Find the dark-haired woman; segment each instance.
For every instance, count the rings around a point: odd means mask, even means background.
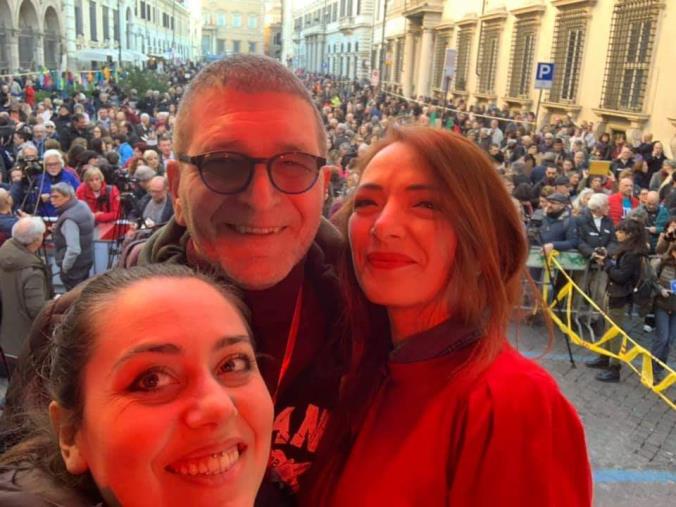
[[[50,506],[75,507],[96,505],[133,507],[150,506],[252,506],[265,472],[270,450],[273,410],[271,399],[256,365],[251,335],[240,299],[205,276],[197,276],[187,268],[165,264],[109,272],[88,283],[63,318],[39,367],[50,400],[48,409],[37,397],[31,403],[34,413],[27,418],[14,413],[12,421],[24,424],[11,438],[16,443],[0,457],[0,506]]]
[[[606,259],[604,267],[608,275],[608,286],[607,290],[608,302],[608,315],[615,324],[623,329],[627,311],[632,302],[632,295],[640,274],[641,262],[641,257],[648,255],[648,239],[642,222],[629,218],[620,221],[614,230],[619,245],[615,250],[613,256]],[[604,370],[595,375],[597,380],[605,382],[619,382],[621,365],[619,359],[606,356],[601,356],[586,365],[590,367],[602,368]],[[620,354],[622,340],[617,338],[606,343],[605,347],[614,354]]]
[[[363,157],[360,183],[343,212],[351,250],[344,271],[353,330],[353,363],[344,384],[341,406],[330,421],[321,446],[323,455],[305,505],[358,506],[475,506],[502,505],[591,506],[591,479],[583,429],[579,418],[552,378],[540,367],[519,355],[506,340],[506,325],[519,298],[527,248],[518,214],[486,154],[466,139],[444,131],[419,127],[392,127],[386,138]]]

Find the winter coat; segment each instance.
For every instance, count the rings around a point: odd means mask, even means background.
[[[120,193],[118,188],[113,185],[105,185],[102,189],[102,194],[97,197],[87,184],[84,182],[76,189],[76,195],[78,199],[86,203],[94,214],[101,212],[95,218],[97,224],[111,222],[120,218]]]
[[[49,272],[43,261],[15,239],[9,239],[0,248],[0,288],[2,300],[3,314],[2,323],[0,327],[0,342],[4,351],[8,354],[18,355],[34,319],[47,301],[51,297],[50,278]]]
[[[672,291],[672,287],[671,282],[676,280],[676,260],[672,257],[669,251],[665,257],[661,258],[655,267],[655,272],[657,276],[657,288]],[[676,312],[676,291],[670,293],[665,299],[659,292],[656,293],[655,302],[655,306],[669,313]]]
[[[605,268],[608,274],[609,282],[607,291],[609,298],[609,307],[614,308],[621,307],[630,302],[632,295],[640,274],[641,262],[641,256],[638,252],[625,251],[619,253],[614,260],[608,259]]]
[[[608,216],[616,226],[623,217],[623,203],[624,195],[618,192],[610,196],[609,197],[609,211]],[[631,209],[638,207],[639,203],[638,198],[631,196]]]
[[[539,245],[544,245],[551,242],[555,250],[562,251],[574,250],[577,246],[578,242],[577,225],[575,220],[566,209],[557,219],[545,214],[536,233],[529,232],[529,236]]]
[[[578,237],[579,241],[577,247],[581,254],[587,257],[591,256],[595,248],[605,247],[609,252],[616,246],[615,233],[615,229],[613,223],[609,218],[604,216],[601,221],[600,229],[596,228],[593,215],[590,213],[586,213],[578,217]]]

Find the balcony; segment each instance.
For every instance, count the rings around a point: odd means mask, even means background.
[[[441,15],[443,12],[443,0],[404,0],[403,15],[407,17],[415,17],[422,16],[427,13],[433,13]]]
[[[339,22],[338,27],[341,32],[349,36],[354,30],[355,18],[354,16],[347,16],[340,19]]]

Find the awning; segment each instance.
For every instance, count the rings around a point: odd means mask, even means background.
[[[145,54],[138,51],[128,50],[122,50],[122,60],[126,62],[144,62],[148,60],[148,58]]]

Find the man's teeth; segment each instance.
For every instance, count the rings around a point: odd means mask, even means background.
[[[255,234],[262,235],[275,234],[280,232],[284,228],[282,227],[262,228],[258,228],[239,225],[233,225],[233,227],[238,233],[243,234]]]
[[[173,471],[181,475],[195,476],[200,475],[215,475],[225,473],[236,463],[240,456],[237,446],[230,450],[196,459],[185,460],[178,464],[171,467]]]

